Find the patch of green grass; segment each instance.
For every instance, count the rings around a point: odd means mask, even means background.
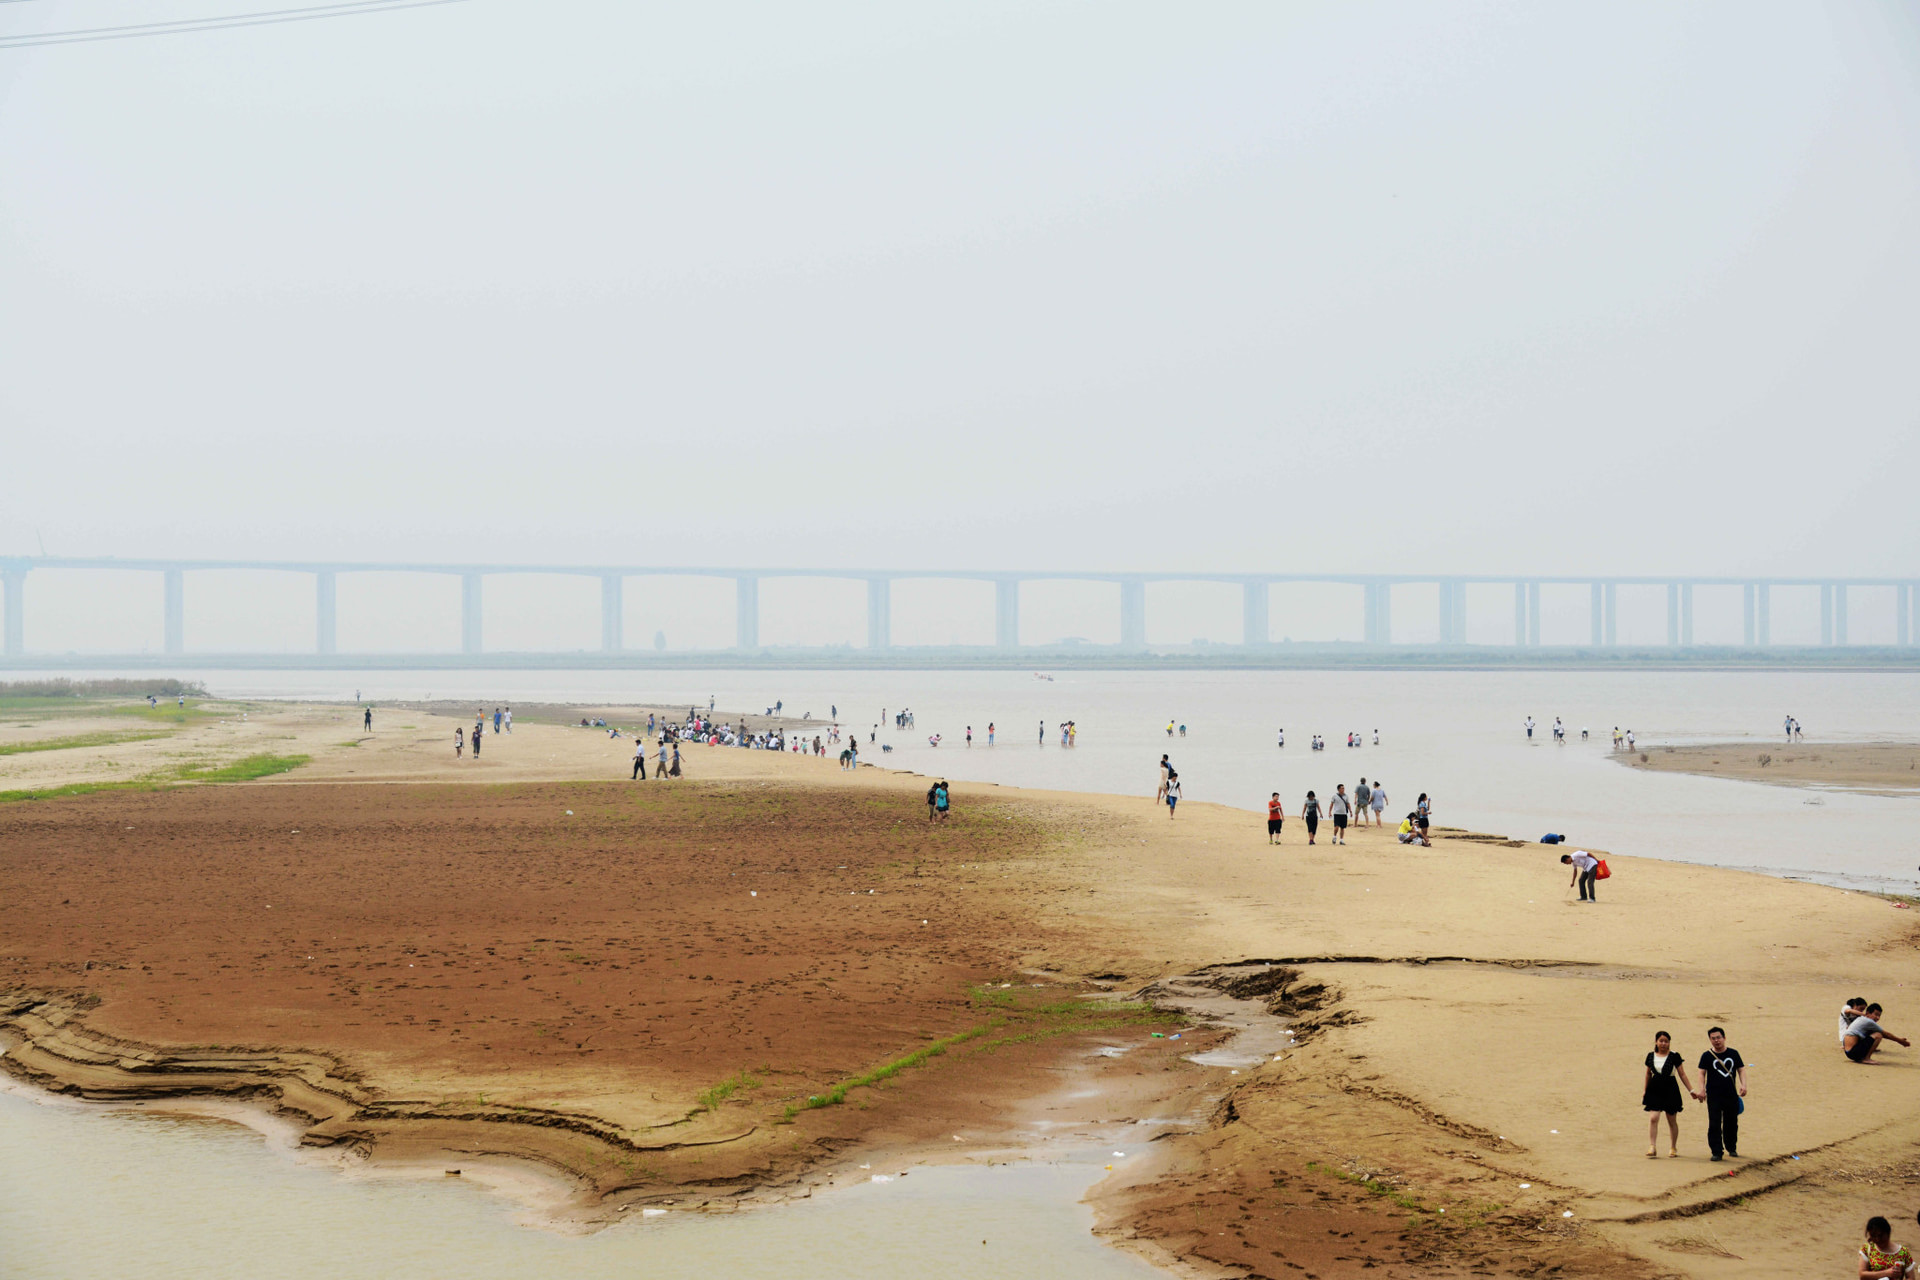
[[[958,1047],[977,1041],[976,1050],[990,1053],[1006,1046],[1034,1043],[1059,1036],[1148,1026],[1179,1021],[1177,1017],[1146,1005],[1100,1000],[1056,999],[1029,989],[1001,988],[990,984],[972,989],[974,1006],[993,1011],[983,1023],[935,1041],[806,1099],[805,1110],[842,1104],[851,1090],[876,1086],[907,1070],[920,1067]],[[1011,1034],[994,1035],[1004,1029]]]
[[[311,758],[305,755],[282,756],[264,753],[248,756],[225,765],[182,765],[170,771],[145,775],[136,779],[73,783],[51,787],[0,791],[0,804],[65,798],[107,791],[151,791],[176,783],[222,783],[246,781],[287,772],[306,764]]]
[[[1391,1185],[1365,1175],[1319,1166],[1314,1162],[1309,1162],[1308,1169],[1313,1170],[1317,1168],[1334,1177],[1361,1187],[1372,1194],[1390,1199],[1399,1208],[1425,1213],[1431,1211],[1415,1197],[1400,1190]]]
[[[0,744],[0,756],[120,744],[157,739],[171,736],[171,730],[146,731],[136,730],[122,732],[102,731],[65,737],[23,742]]]
[[[137,790],[154,790],[159,786],[159,782],[141,780],[73,783],[52,787],[0,791],[0,804],[55,799],[84,795],[104,791]]]
[[[1002,1024],[1001,1020],[995,1019],[987,1023],[935,1041],[902,1057],[878,1066],[863,1074],[837,1084],[823,1094],[809,1096],[805,1105],[809,1109],[841,1104],[851,1089],[873,1086],[946,1053],[949,1049],[984,1035]]]
[[[248,781],[263,777],[289,772],[309,762],[310,757],[303,754],[281,756],[269,753],[261,753],[244,757],[228,764],[217,766],[185,765],[176,770],[176,776],[180,781],[203,782],[227,782]]]
[[[736,1093],[759,1087],[760,1081],[746,1071],[742,1071],[720,1082],[697,1095],[697,1103],[708,1112],[712,1112]]]

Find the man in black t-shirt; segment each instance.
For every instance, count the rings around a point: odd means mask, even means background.
[[[1744,1076],[1744,1063],[1738,1051],[1727,1047],[1724,1029],[1715,1026],[1708,1031],[1710,1050],[1702,1055],[1698,1063],[1704,1084],[1704,1092],[1695,1095],[1706,1102],[1708,1114],[1708,1139],[1712,1160],[1719,1161],[1726,1155],[1738,1158],[1738,1136],[1741,1101],[1747,1091]]]

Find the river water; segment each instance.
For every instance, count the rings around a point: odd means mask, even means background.
[[[1916,800],[1631,771],[1607,759],[1612,726],[1633,729],[1641,744],[1746,740],[1757,753],[1780,741],[1783,717],[1799,717],[1812,741],[1908,739],[1920,725],[1920,681],[1900,673],[1552,672],[1054,672],[1052,680],[1016,672],[183,672],[226,696],[390,700],[676,702],[758,711],[780,699],[788,712],[859,727],[869,762],[958,779],[1150,796],[1160,752],[1172,754],[1187,798],[1260,810],[1275,789],[1294,813],[1305,790],[1384,778],[1397,813],[1430,792],[1438,822],[1533,837],[1551,829],[1614,852],[1742,867],[1842,885],[1912,891],[1920,877],[1911,829]],[[1096,1243],[1080,1195],[1103,1172],[1092,1151],[1054,1163],[914,1168],[911,1177],[856,1186],[775,1210],[724,1216],[665,1215],[578,1238],[521,1226],[508,1202],[457,1181],[344,1177],[238,1125],[161,1114],[71,1106],[0,1091],[0,1276],[13,1278],[335,1276],[530,1280],[584,1274],[708,1277],[1016,1276],[1139,1277],[1156,1274],[1135,1258]],[[904,707],[916,713],[911,733],[880,719]],[[1079,728],[1076,748],[1059,747],[1058,726],[1070,718]],[[1570,744],[1556,747],[1548,731],[1556,714],[1570,727]],[[1318,754],[1306,747],[1315,732],[1331,744]],[[1348,731],[1362,733],[1366,747],[1343,747]]]
[[[877,735],[866,762],[965,779],[1065,790],[1152,795],[1160,753],[1172,755],[1188,801],[1216,801],[1263,813],[1269,793],[1278,789],[1291,815],[1309,787],[1327,797],[1336,782],[1382,778],[1398,814],[1429,792],[1437,822],[1529,838],[1551,831],[1615,852],[1736,867],[1854,887],[1912,892],[1920,879],[1913,800],[1628,770],[1608,758],[1613,726],[1634,730],[1640,744],[1748,741],[1755,753],[1777,748],[1787,714],[1801,720],[1809,742],[1920,738],[1920,679],[1909,673],[1618,671],[1058,671],[1047,681],[1025,671],[721,671],[673,672],[196,672],[212,689],[232,696],[396,699],[425,697],[500,701],[650,701],[759,711],[781,700],[789,714],[811,713]],[[895,730],[887,717],[905,706],[915,712],[915,731]],[[1549,733],[1556,715],[1569,727],[1569,745],[1556,748]],[[1074,750],[1057,746],[1063,719],[1079,727]],[[1354,751],[1342,746],[1349,731],[1361,732],[1367,745]],[[1322,753],[1307,750],[1314,732],[1331,744]],[[1539,723],[1530,741],[1521,726],[1529,714]],[[985,747],[989,722],[999,730],[995,747]]]

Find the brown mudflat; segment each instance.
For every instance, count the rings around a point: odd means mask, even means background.
[[[900,1142],[983,1121],[1000,1106],[1047,1090],[1046,1065],[1070,1038],[1151,1019],[1148,1009],[1035,1011],[1031,984],[979,992],[988,979],[1013,982],[1016,953],[1060,933],[1025,920],[1001,878],[1045,852],[1049,837],[1011,804],[980,800],[936,827],[913,795],[745,783],[223,787],[108,794],[0,808],[0,878],[8,883],[0,987],[38,1042],[15,1053],[14,1069],[107,1098],[174,1092],[272,1093],[311,1122],[307,1142],[381,1146],[384,1155],[430,1155],[442,1148],[535,1158],[574,1176],[595,1201],[619,1189],[652,1195],[778,1180],[847,1142],[881,1132]],[[898,1077],[913,1102],[888,1109],[871,1089],[834,1108],[804,1105],[843,1081],[961,1032],[941,1069]],[[1047,984],[1052,1001],[1075,997],[1071,985]]]

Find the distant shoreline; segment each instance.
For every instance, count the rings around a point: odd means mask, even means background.
[[[690,651],[418,653],[23,654],[0,658],[0,673],[17,674],[109,670],[673,670],[696,669],[836,670],[1385,670],[1481,671],[1540,670],[1910,672],[1920,670],[1920,649],[1888,646],[1767,648],[1721,647],[1604,649],[1582,646],[1509,648],[1498,646],[1379,646],[1286,643],[1255,649],[1230,645],[1128,653],[1111,646],[1003,650],[986,647],[800,648]]]

